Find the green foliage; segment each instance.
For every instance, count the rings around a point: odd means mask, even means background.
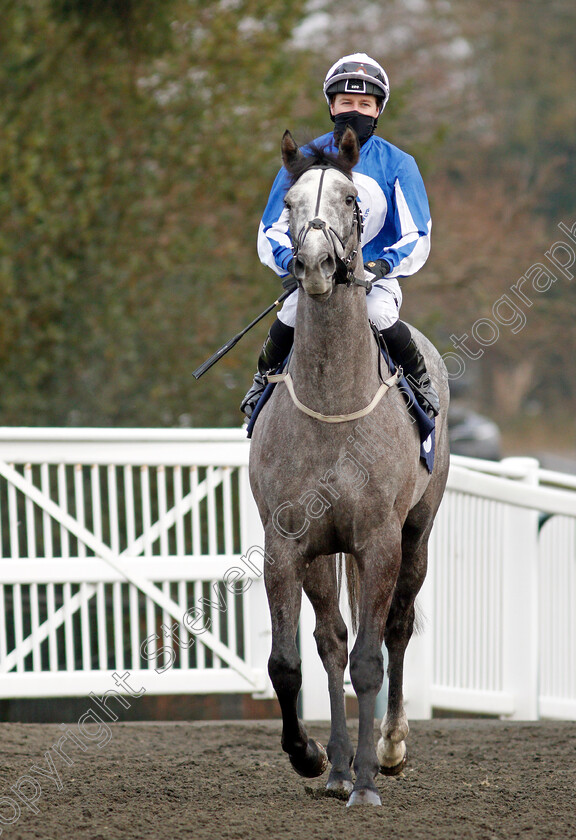
[[[572,3],[552,2],[543,15],[542,5],[534,0],[521,4],[510,4],[494,36],[492,71],[495,83],[495,98],[500,118],[500,144],[502,149],[514,159],[520,159],[535,172],[555,161],[558,165],[548,182],[543,197],[543,210],[554,220],[558,215],[574,209],[573,187],[576,177],[576,99],[574,95],[574,79],[576,75],[576,58],[573,35],[576,24],[576,9]]]
[[[379,133],[415,155],[428,185],[434,216],[433,252],[427,267],[405,284],[405,315],[437,338],[470,328],[557,239],[556,222],[574,222],[576,102],[572,94],[575,64],[572,40],[576,12],[569,0],[554,0],[543,15],[540,2],[505,0],[497,12],[488,4],[425,0],[408,22],[404,0],[381,4],[360,0],[353,6],[340,0],[325,4],[330,27],[306,40],[296,28],[307,14],[303,0],[2,0],[0,40],[0,367],[2,374],[0,425],[237,425],[242,419],[237,407],[250,382],[258,351],[272,318],[263,321],[197,383],[190,372],[279,295],[278,279],[258,262],[255,243],[260,216],[280,160],[279,142],[286,127],[303,143],[331,127],[321,89],[324,71],[339,55],[359,50],[374,54],[391,74],[392,98],[380,121]],[[513,370],[520,360],[533,359],[533,375],[527,386],[535,395],[559,386],[549,376],[550,360],[560,357],[570,372],[574,349],[569,339],[572,287],[567,282],[530,309],[529,326],[516,336],[509,331],[484,357],[495,368]],[[486,375],[486,398],[496,393]],[[572,374],[568,392],[576,395],[576,380]]]
[[[154,54],[166,50],[171,44],[171,24],[176,4],[173,0],[90,0],[51,0],[50,5],[51,16],[58,23],[71,25],[74,29],[77,38],[82,41],[85,49],[102,51],[113,46],[118,46],[142,54]]]
[[[279,142],[294,90],[306,68],[305,56],[289,57],[284,46],[301,11],[301,4],[245,2],[234,3],[173,3],[173,46],[154,58],[133,51],[133,38],[124,43],[117,33],[149,26],[156,3],[144,3],[133,17],[116,15],[121,3],[67,3],[12,6],[9,34],[0,54],[0,89],[6,102],[0,169],[0,291],[4,303],[0,317],[0,363],[3,373],[0,423],[12,425],[174,425],[183,414],[193,425],[234,425],[241,419],[236,406],[250,375],[255,344],[222,363],[221,369],[196,387],[189,372],[276,294],[276,285],[260,266],[254,248],[261,207],[279,160]],[[115,47],[107,52],[93,48],[96,35]],[[76,24],[83,15],[89,18],[85,39]],[[228,386],[235,375],[233,406]]]

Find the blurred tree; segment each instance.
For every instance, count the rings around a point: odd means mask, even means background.
[[[171,24],[174,18],[176,4],[174,0],[163,0],[162,4],[154,0],[51,0],[49,7],[52,19],[63,24],[71,24],[75,28],[76,36],[83,44],[85,52],[102,54],[111,48],[129,49],[134,56],[154,55],[167,50],[172,44]]]
[[[572,362],[575,351],[571,313],[576,305],[576,287],[545,258],[546,251],[561,236],[556,226],[561,220],[571,225],[576,218],[572,184],[575,178],[576,99],[573,92],[576,63],[572,35],[576,26],[576,7],[567,0],[557,0],[547,5],[545,15],[541,2],[509,0],[494,6],[458,2],[450,4],[453,25],[468,48],[462,50],[462,73],[468,105],[446,134],[431,182],[436,224],[434,239],[445,253],[433,254],[428,267],[436,285],[441,277],[453,291],[455,281],[462,293],[444,297],[443,307],[469,334],[477,317],[493,317],[492,306],[523,276],[529,276],[527,287],[532,306],[514,295],[510,296],[526,314],[526,325],[514,332],[500,323],[498,340],[485,349],[479,365],[478,400],[500,418],[512,418],[530,403],[541,410],[561,412],[576,404],[576,378]],[[538,275],[538,263],[555,276],[545,293],[535,290],[531,280]]]
[[[268,323],[263,322],[198,383],[190,372],[275,298],[280,288],[274,275],[260,265],[254,247],[259,218],[279,162],[279,137],[288,126],[302,142],[330,127],[320,87],[327,67],[344,52],[366,51],[382,61],[391,76],[392,98],[380,122],[379,133],[416,156],[428,186],[434,221],[432,256],[424,269],[406,283],[403,315],[425,329],[445,351],[451,349],[450,335],[468,331],[545,252],[558,235],[557,221],[572,225],[576,107],[572,89],[576,60],[571,41],[576,11],[568,0],[541,3],[506,0],[496,7],[475,1],[394,0],[386,5],[360,0],[352,7],[341,0],[163,0],[2,0],[0,40],[0,295],[0,363],[2,371],[0,423],[19,425],[236,425],[242,420],[237,407],[249,381]],[[576,285],[560,280],[528,308],[526,327],[515,333],[505,328],[470,369],[478,370],[478,402],[501,414],[513,412],[533,397],[576,402],[576,378],[571,361],[575,349],[570,320]],[[551,366],[565,377],[550,377]]]
[[[519,3],[515,0],[507,0],[497,7],[478,7],[480,20],[472,22],[462,3],[457,5],[465,37],[475,37],[475,50],[482,73],[483,84],[479,85],[476,98],[484,117],[482,125],[474,131],[484,149],[484,165],[494,174],[494,163],[505,160],[530,191],[539,181],[538,206],[553,221],[574,210],[572,185],[576,175],[576,101],[574,86],[576,71],[576,55],[574,49],[574,33],[576,26],[576,7],[568,0],[554,0],[546,5],[545,14],[541,3],[534,0]],[[539,175],[553,162],[557,164],[555,170],[548,169],[548,178],[544,183]]]
[[[432,205],[433,227],[431,258],[418,275],[405,281],[403,315],[425,330],[444,351],[455,350],[449,335],[471,333],[478,318],[493,318],[492,307],[537,261],[546,263],[545,252],[560,235],[555,225],[561,220],[570,225],[576,220],[573,187],[575,177],[576,99],[574,95],[576,6],[569,0],[555,0],[544,8],[537,0],[488,4],[473,0],[396,0],[382,5],[360,0],[352,6],[343,0],[317,1],[315,19],[307,24],[310,41],[339,53],[363,50],[379,58],[389,73],[392,90],[391,101],[380,122],[380,133],[415,155],[424,175]],[[473,376],[476,402],[501,418],[515,415],[529,400],[556,405],[576,404],[576,378],[571,361],[575,349],[570,314],[576,304],[576,287],[558,273],[558,281],[544,294],[534,292],[525,327],[515,332],[500,323],[498,340],[483,348],[476,361],[467,359],[467,376]],[[551,364],[558,373],[550,377]]]
[[[0,289],[4,303],[0,317],[0,363],[3,374],[0,423],[31,425],[174,425],[232,425],[240,421],[237,404],[249,377],[257,341],[224,361],[202,383],[195,384],[189,372],[278,292],[276,285],[256,260],[255,237],[262,204],[279,159],[279,138],[295,106],[294,86],[303,87],[307,56],[287,49],[293,28],[303,13],[303,2],[249,0],[233,3],[175,0],[169,3],[62,0],[29,2],[7,4],[0,50],[0,93],[6,105],[2,121],[2,160],[0,164]]]
[[[576,349],[572,324],[576,290],[544,256],[551,242],[562,237],[559,230],[554,233],[526,196],[511,193],[489,181],[479,181],[472,177],[459,183],[448,175],[436,173],[429,183],[433,197],[434,247],[426,267],[414,278],[406,295],[403,311],[405,317],[418,322],[427,334],[434,335],[441,351],[456,353],[464,366],[461,371],[456,360],[447,364],[452,374],[463,373],[462,381],[470,384],[473,401],[501,420],[510,419],[520,412],[529,398],[543,405],[553,402],[555,408],[576,399],[570,361]]]

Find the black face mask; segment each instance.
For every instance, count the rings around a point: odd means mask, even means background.
[[[361,147],[372,136],[377,124],[377,118],[363,114],[357,111],[347,111],[349,112],[340,113],[333,117],[334,125],[334,138],[338,143],[348,125],[356,131]]]

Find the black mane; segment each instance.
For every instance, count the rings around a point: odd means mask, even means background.
[[[304,147],[302,155],[298,157],[290,167],[288,171],[291,177],[290,182],[290,187],[306,172],[313,168],[333,168],[345,175],[351,180],[351,173],[347,165],[335,153],[328,151],[327,147],[323,147],[315,143],[311,143]]]

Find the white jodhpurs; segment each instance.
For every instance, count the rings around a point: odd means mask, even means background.
[[[402,301],[402,293],[397,279],[384,279],[376,282],[367,297],[368,318],[374,324],[379,332],[393,325],[399,319],[399,312]],[[285,301],[278,315],[279,320],[287,326],[294,327],[296,323],[297,293],[297,288]]]

